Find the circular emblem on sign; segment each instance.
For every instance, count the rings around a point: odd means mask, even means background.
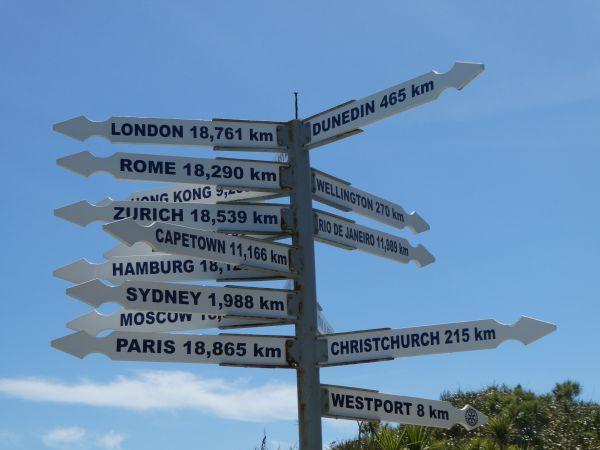
[[[476,410],[472,408],[468,408],[465,412],[465,419],[467,424],[472,427],[476,426],[478,422],[478,415]]]

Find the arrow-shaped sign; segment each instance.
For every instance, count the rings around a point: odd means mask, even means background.
[[[271,162],[231,159],[211,159],[128,153],[117,153],[105,158],[93,156],[88,150],[57,159],[58,165],[86,177],[96,172],[106,172],[118,179],[124,179],[138,181],[150,181],[214,185],[255,190],[280,191],[280,168],[285,165]]]
[[[486,424],[488,420],[487,416],[468,405],[460,409],[456,408],[448,402],[411,397],[383,394],[377,391],[355,388],[326,385],[321,385],[322,393],[325,400],[322,413],[324,417],[371,421],[383,421],[442,428],[448,429],[457,424],[462,426],[468,431]]]
[[[126,309],[141,311],[184,313],[200,313],[225,316],[238,316],[250,318],[292,319],[289,308],[289,302],[293,301],[294,292],[286,290],[246,287],[221,287],[134,280],[124,281],[121,285],[108,286],[97,278],[68,288],[66,294],[97,308],[105,303],[114,302]]]
[[[505,340],[517,340],[525,344],[529,344],[556,330],[556,325],[528,317],[522,317],[513,325],[502,324],[492,319],[427,326],[399,329],[388,329],[342,333],[326,336],[328,360],[324,365],[339,365],[390,359],[412,356],[459,352],[497,348]]]
[[[113,332],[104,337],[94,337],[82,331],[52,341],[52,347],[80,358],[93,353],[101,353],[113,360],[163,362],[198,363],[206,363],[261,367],[289,367],[286,357],[286,342],[290,337],[230,334],[208,335],[156,333]]]
[[[209,146],[232,147],[243,147],[257,149],[276,149],[283,148],[277,144],[277,126],[282,124],[277,122],[263,122],[219,120],[212,121],[133,117],[122,117],[114,116],[104,121],[93,121],[84,116],[79,116],[54,125],[53,130],[78,140],[83,141],[92,136],[101,136],[114,143]]]
[[[369,124],[437,99],[446,88],[453,87],[460,90],[485,69],[483,64],[474,63],[456,62],[449,72],[441,73],[433,71],[359,100],[352,101],[304,120],[304,124],[310,128],[310,135],[311,139],[308,146],[313,146],[318,143],[352,131]]]
[[[407,240],[387,233],[381,232],[329,214],[315,211],[315,239],[323,242],[330,243],[349,249],[357,249],[372,254],[400,262],[407,263],[412,260],[420,267],[433,263],[435,259],[424,246],[420,245],[413,247]]]
[[[174,223],[197,229],[216,231],[223,231],[253,233],[274,233],[281,232],[285,227],[282,218],[282,211],[285,205],[265,204],[212,204],[206,205],[190,203],[169,203],[149,201],[143,202],[116,201],[109,199],[97,205],[93,205],[86,201],[80,201],[58,209],[53,212],[56,216],[84,227],[95,221],[100,221],[104,223],[130,218],[140,223],[147,224],[157,221],[165,223]]]
[[[111,315],[105,315],[94,310],[67,323],[67,327],[75,331],[84,331],[89,334],[95,336],[106,330],[140,332],[163,332],[208,329],[212,328],[251,327],[277,325],[289,323],[289,321],[236,317],[226,317],[218,315],[213,315],[159,311],[139,311],[122,309]]]
[[[196,258],[202,258],[232,264],[263,271],[290,274],[290,247],[285,245],[211,232],[207,232],[181,226],[156,222],[148,226],[139,225],[132,219],[125,219],[104,225],[103,229],[123,242],[130,245],[140,241],[148,242],[156,251]]]
[[[119,243],[104,253],[103,257],[109,260],[115,258],[135,256],[142,256],[154,254],[159,254],[158,252],[154,252],[152,248],[147,243],[139,242],[129,246],[123,243]]]
[[[75,283],[81,283],[98,278],[115,283],[121,283],[126,280],[177,281],[189,281],[212,280],[220,281],[257,280],[269,280],[281,278],[280,276],[271,275],[230,265],[202,259],[182,257],[177,255],[159,254],[119,257],[103,263],[91,263],[83,258],[53,271],[54,276]]]
[[[353,187],[347,182],[313,169],[313,197],[318,201],[345,211],[352,211],[399,229],[406,227],[411,229],[414,234],[429,230],[429,226],[417,212],[407,213],[401,206]]]
[[[172,203],[191,203],[210,204],[243,201],[254,201],[263,200],[280,197],[280,194],[269,192],[257,192],[226,188],[210,185],[177,184],[160,188],[135,192],[128,196],[126,200],[133,201],[156,201]]]

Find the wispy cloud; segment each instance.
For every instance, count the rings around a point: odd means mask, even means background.
[[[83,428],[77,427],[60,427],[52,430],[43,435],[42,440],[47,447],[58,449],[70,449],[83,448],[86,436],[86,432]]]
[[[121,450],[121,446],[126,437],[125,434],[111,431],[103,435],[102,435],[96,439],[96,446],[106,450]]]
[[[277,382],[271,382],[258,386],[249,386],[245,380],[227,381],[218,378],[214,379],[202,378],[189,372],[177,371],[145,371],[129,377],[120,376],[112,381],[103,383],[85,380],[77,383],[67,383],[39,378],[0,378],[0,394],[22,399],[33,401],[112,407],[137,411],[191,409],[213,414],[222,418],[249,421],[279,421],[296,420],[296,389],[294,385]]]
[[[89,449],[94,447],[106,450],[122,450],[122,444],[126,437],[124,433],[118,433],[114,431],[110,431],[104,434],[90,433],[85,429],[80,427],[73,426],[71,427],[58,427],[49,431],[42,436],[42,441],[48,448],[63,450]]]

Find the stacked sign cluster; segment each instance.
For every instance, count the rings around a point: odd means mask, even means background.
[[[83,151],[57,160],[60,166],[87,177],[97,172],[107,172],[117,179],[164,183],[154,190],[135,192],[122,200],[107,199],[94,205],[84,200],[55,210],[55,215],[83,227],[98,220],[121,244],[106,253],[104,263],[91,263],[83,259],[56,270],[55,275],[73,283],[67,294],[96,308],[105,303],[117,303],[123,308],[112,317],[93,311],[66,324],[77,332],[51,342],[54,347],[77,356],[100,352],[114,360],[207,363],[257,367],[296,367],[291,349],[298,336],[227,334],[170,333],[176,331],[294,324],[302,313],[297,302],[302,290],[196,284],[206,280],[224,282],[298,278],[304,268],[296,263],[294,246],[283,243],[296,232],[296,219],[287,199],[296,188],[289,175],[291,163],[220,158],[213,159],[118,152],[104,159]],[[485,320],[409,328],[335,333],[323,316],[319,316],[317,340],[323,350],[318,367],[422,355],[495,348],[508,338],[528,344],[555,330],[554,325],[524,316],[513,326]],[[229,150],[286,152],[285,134],[289,123],[218,120],[209,121],[126,117],[114,117],[97,123],[82,116],[55,125],[54,130],[82,141],[95,134],[116,143],[205,146]],[[302,121],[307,136],[303,151],[361,132],[360,127],[436,99],[448,86],[461,89],[484,69],[482,64],[458,63],[447,73],[432,72],[359,100],[350,102]],[[460,410],[445,402],[384,394],[371,390],[322,384],[322,416],[338,418],[391,421],[448,428],[458,423],[468,430],[484,424],[488,418],[468,405]],[[363,226],[345,218],[314,209],[314,239],[348,249],[355,249],[403,263],[413,261],[421,268],[435,261],[431,253],[421,245],[413,246],[404,238]],[[312,168],[312,199],[343,211],[351,211],[401,230],[406,227],[416,234],[430,229],[418,213],[408,213],[400,205],[365,192],[334,176]],[[104,330],[113,330],[109,335],[97,337]]]

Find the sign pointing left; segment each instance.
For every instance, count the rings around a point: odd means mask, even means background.
[[[209,260],[233,264],[258,270],[262,270],[272,273],[291,273],[290,264],[290,246],[212,232],[207,232],[177,225],[155,222],[148,226],[139,225],[135,220],[130,218],[105,224],[102,229],[129,245],[142,241],[149,243],[156,251],[195,258],[204,258]]]
[[[191,313],[183,313],[160,311],[132,311],[123,309],[111,315],[105,315],[94,310],[67,323],[67,327],[75,331],[84,331],[91,335],[95,336],[106,330],[141,332],[163,332],[233,327],[251,327],[286,324],[291,322],[287,321],[239,317],[227,317],[219,315],[214,315]]]
[[[84,116],[80,116],[55,124],[53,130],[83,142],[91,136],[101,136],[114,143],[205,146],[238,147],[265,149],[283,149],[277,142],[277,126],[282,124],[275,122],[264,122],[220,120],[212,121],[114,116],[104,121],[93,121]]]
[[[209,335],[122,332],[115,331],[103,337],[94,337],[83,331],[80,331],[52,341],[52,347],[80,358],[93,353],[101,353],[113,360],[132,361],[199,363],[220,364],[261,367],[289,367],[286,357],[286,343],[289,338],[284,336],[266,336],[231,334]]]
[[[97,172],[106,172],[118,179],[124,179],[136,181],[150,181],[201,184],[232,187],[253,190],[277,191],[281,189],[279,177],[280,170],[284,165],[270,162],[232,159],[213,159],[169,156],[118,152],[106,158],[96,157],[89,152],[84,151],[57,159],[58,165],[86,177]]]

